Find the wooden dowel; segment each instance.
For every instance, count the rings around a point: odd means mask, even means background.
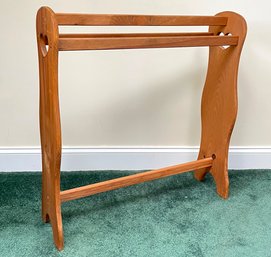
[[[169,32],[167,33],[109,33],[105,34],[99,33],[86,34],[88,33],[76,34],[68,34],[62,33],[64,34],[59,34],[59,38],[110,38],[114,38],[121,37],[119,38],[128,37],[163,37],[182,36],[211,36],[214,34],[210,32],[181,32],[183,33],[176,32]]]
[[[62,51],[87,50],[99,50],[122,49],[152,48],[161,48],[184,47],[209,46],[238,45],[238,37],[234,36],[177,36],[173,37],[126,37],[118,38],[120,37],[112,38],[59,38],[59,50]]]
[[[164,15],[137,15],[115,14],[68,14],[58,13],[56,14],[58,25],[69,25],[92,26],[226,26],[228,18],[227,17],[207,16],[176,16],[172,15],[168,16]]]
[[[62,202],[64,202],[104,192],[120,188],[153,180],[190,171],[208,167],[212,167],[213,159],[214,158],[210,157],[199,160],[177,165],[159,169],[131,175],[102,182],[63,191],[61,191],[60,196]]]

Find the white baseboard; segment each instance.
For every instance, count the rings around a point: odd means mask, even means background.
[[[156,147],[148,148],[144,147],[140,148],[125,148],[121,147],[111,148],[96,148],[64,147],[63,149],[61,170],[65,171],[82,170],[138,170],[153,169],[195,160],[199,149],[198,147]],[[0,171],[5,171],[9,172],[16,171],[41,171],[41,159],[40,148],[31,147],[33,148],[0,148]],[[229,157],[229,169],[271,169],[271,147],[231,147]]]

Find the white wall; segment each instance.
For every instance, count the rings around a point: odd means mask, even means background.
[[[200,126],[200,107],[199,103],[207,65],[207,48],[136,50],[93,52],[60,52],[60,87],[63,139],[64,146],[103,146],[107,147],[122,146],[195,146],[199,144]],[[159,0],[155,1],[145,0],[110,0],[44,1],[30,0],[24,1],[0,0],[0,21],[1,27],[0,42],[0,147],[33,147],[39,145],[38,106],[38,68],[35,33],[35,15],[40,6],[47,5],[57,12],[110,13],[200,15],[210,15],[226,10],[238,12],[246,18],[248,25],[248,33],[241,59],[239,74],[239,113],[231,144],[235,146],[271,146],[271,140],[271,50],[271,17],[270,13],[271,5],[269,1],[236,0],[220,1],[208,0],[204,1],[198,0],[183,1],[177,0]],[[95,28],[77,28],[81,31],[99,31]],[[153,28],[145,28],[145,31],[153,31]],[[175,31],[179,28],[170,29]]]

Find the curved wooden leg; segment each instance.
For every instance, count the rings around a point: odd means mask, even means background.
[[[60,175],[61,153],[62,144],[61,139],[60,112],[59,108],[58,85],[58,26],[55,14],[53,12],[49,7],[41,7],[37,14],[37,36],[39,59],[40,87],[40,130],[42,154],[42,218],[44,222],[50,222],[52,227],[54,240],[56,246],[58,250],[62,250],[64,245],[63,240],[63,235],[61,211],[60,190]]]
[[[214,160],[211,169],[203,169],[195,171],[194,175],[196,179],[203,180],[208,170],[212,175],[216,184],[218,194],[223,198],[227,198],[229,193],[229,183],[227,166],[229,145],[232,132],[235,122],[237,114],[237,78],[239,61],[242,48],[246,33],[246,21],[239,15],[232,12],[225,12],[215,15],[229,18],[226,26],[213,26],[209,28],[209,32],[219,36],[222,31],[224,35],[232,34],[239,37],[239,41],[237,46],[232,46],[227,48],[219,47],[210,47],[209,54],[209,61],[207,74],[202,96],[201,109],[201,119],[202,123],[200,151],[198,159],[212,156]]]

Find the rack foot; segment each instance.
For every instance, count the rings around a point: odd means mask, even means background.
[[[207,173],[209,172],[212,176],[215,182],[216,186],[216,190],[219,196],[220,196],[225,199],[227,199],[229,194],[229,184],[228,171],[227,160],[228,156],[224,158],[216,158],[214,159],[212,167],[208,167],[197,170],[194,173],[194,177],[199,181],[203,181]],[[202,154],[198,155],[201,156],[201,155]]]
[[[208,168],[205,168],[198,170],[194,172],[194,178],[199,181],[203,181],[206,175],[209,171],[209,170]]]
[[[53,235],[54,242],[56,247],[58,250],[62,250],[64,246],[63,230],[62,223],[61,207],[60,200],[60,195],[52,192],[50,193],[47,192],[47,194],[43,194],[42,199],[43,204],[42,213],[42,218],[43,222],[51,224]]]
[[[212,168],[210,172],[213,177],[216,184],[216,188],[218,195],[225,199],[227,199],[229,194],[229,181],[228,174],[227,161],[219,161],[219,160],[216,162],[214,162],[214,166]]]
[[[51,211],[50,220],[50,221],[52,228],[54,241],[55,245],[58,250],[63,250],[64,246],[63,233],[62,223],[61,210],[60,206],[58,207],[56,207],[54,211]]]

